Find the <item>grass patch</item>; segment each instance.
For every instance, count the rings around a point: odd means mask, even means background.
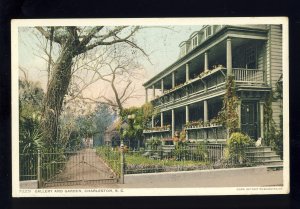
[[[211,165],[206,161],[201,161],[183,160],[179,161],[174,159],[176,158],[155,159],[144,156],[142,156],[143,152],[137,152],[135,153],[125,153],[125,173],[128,174],[144,173],[165,172],[178,171],[197,170],[208,169]],[[106,161],[109,166],[117,173],[121,172],[120,171],[120,157],[121,153],[108,147],[99,147],[96,152],[102,159]]]
[[[186,166],[194,166],[203,165],[207,165],[207,163],[206,162],[196,161],[187,160],[185,161],[177,161],[173,159],[163,159],[159,160],[153,159],[147,157],[135,155],[126,155],[126,164],[129,165],[152,165],[171,166],[182,166],[183,164]]]

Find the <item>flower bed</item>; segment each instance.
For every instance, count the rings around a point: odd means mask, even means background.
[[[139,155],[132,155],[128,154],[130,155],[126,155],[126,169],[125,169],[127,174],[144,173],[166,172],[177,171],[183,171],[201,169],[208,169],[212,167],[212,166],[206,163],[207,162],[197,161],[177,161],[174,159],[169,159],[159,160],[153,159]]]

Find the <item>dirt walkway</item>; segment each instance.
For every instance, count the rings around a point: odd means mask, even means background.
[[[98,185],[102,183],[105,184],[105,179],[109,179],[108,180],[116,178],[114,174],[111,170],[100,158],[96,153],[96,149],[87,148],[71,155],[66,163],[63,171],[49,182],[54,183],[59,182],[64,182],[70,185],[72,181],[74,184],[87,185],[91,186],[91,184],[96,184]],[[55,184],[55,187],[64,187],[63,183],[61,185]],[[48,185],[51,186],[51,184]]]

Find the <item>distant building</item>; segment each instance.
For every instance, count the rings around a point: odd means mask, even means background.
[[[120,141],[120,137],[119,132],[117,129],[118,126],[120,122],[117,118],[109,127],[108,126],[105,132],[104,139],[104,144],[106,145],[117,146]]]
[[[146,139],[156,137],[167,140],[172,138],[179,133],[186,129],[186,139],[193,141],[205,141],[221,143],[227,139],[227,133],[225,127],[214,122],[223,105],[223,98],[226,91],[226,81],[229,76],[234,76],[238,101],[239,126],[242,132],[254,139],[264,136],[264,105],[272,90],[275,90],[277,82],[281,82],[282,74],[282,25],[206,25],[202,29],[191,34],[190,38],[180,44],[180,55],[178,60],[146,82],[144,86],[146,90],[146,102],[150,101],[160,114],[152,117],[152,125],[143,131]],[[274,101],[271,105],[273,112],[273,120],[279,128],[282,109],[281,101]],[[199,123],[204,125],[199,127]]]

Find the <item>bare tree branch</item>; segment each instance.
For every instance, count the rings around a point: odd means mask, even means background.
[[[35,27],[46,39],[50,40],[51,38],[51,33],[43,28],[44,27],[37,27],[39,26]],[[53,36],[53,41],[57,42],[55,43],[63,44],[63,40],[62,37],[56,36],[57,35]]]
[[[136,26],[130,33],[130,34],[123,38],[119,38],[117,35],[118,33],[127,27],[128,26],[118,26],[120,27],[116,27],[116,28],[105,35],[100,39],[95,41],[95,42],[89,45],[88,45],[84,48],[78,53],[82,53],[84,52],[92,49],[100,45],[112,45],[118,43],[124,42],[134,35],[140,28],[140,26]],[[112,37],[113,37],[117,38],[111,41],[104,41],[107,39]]]

